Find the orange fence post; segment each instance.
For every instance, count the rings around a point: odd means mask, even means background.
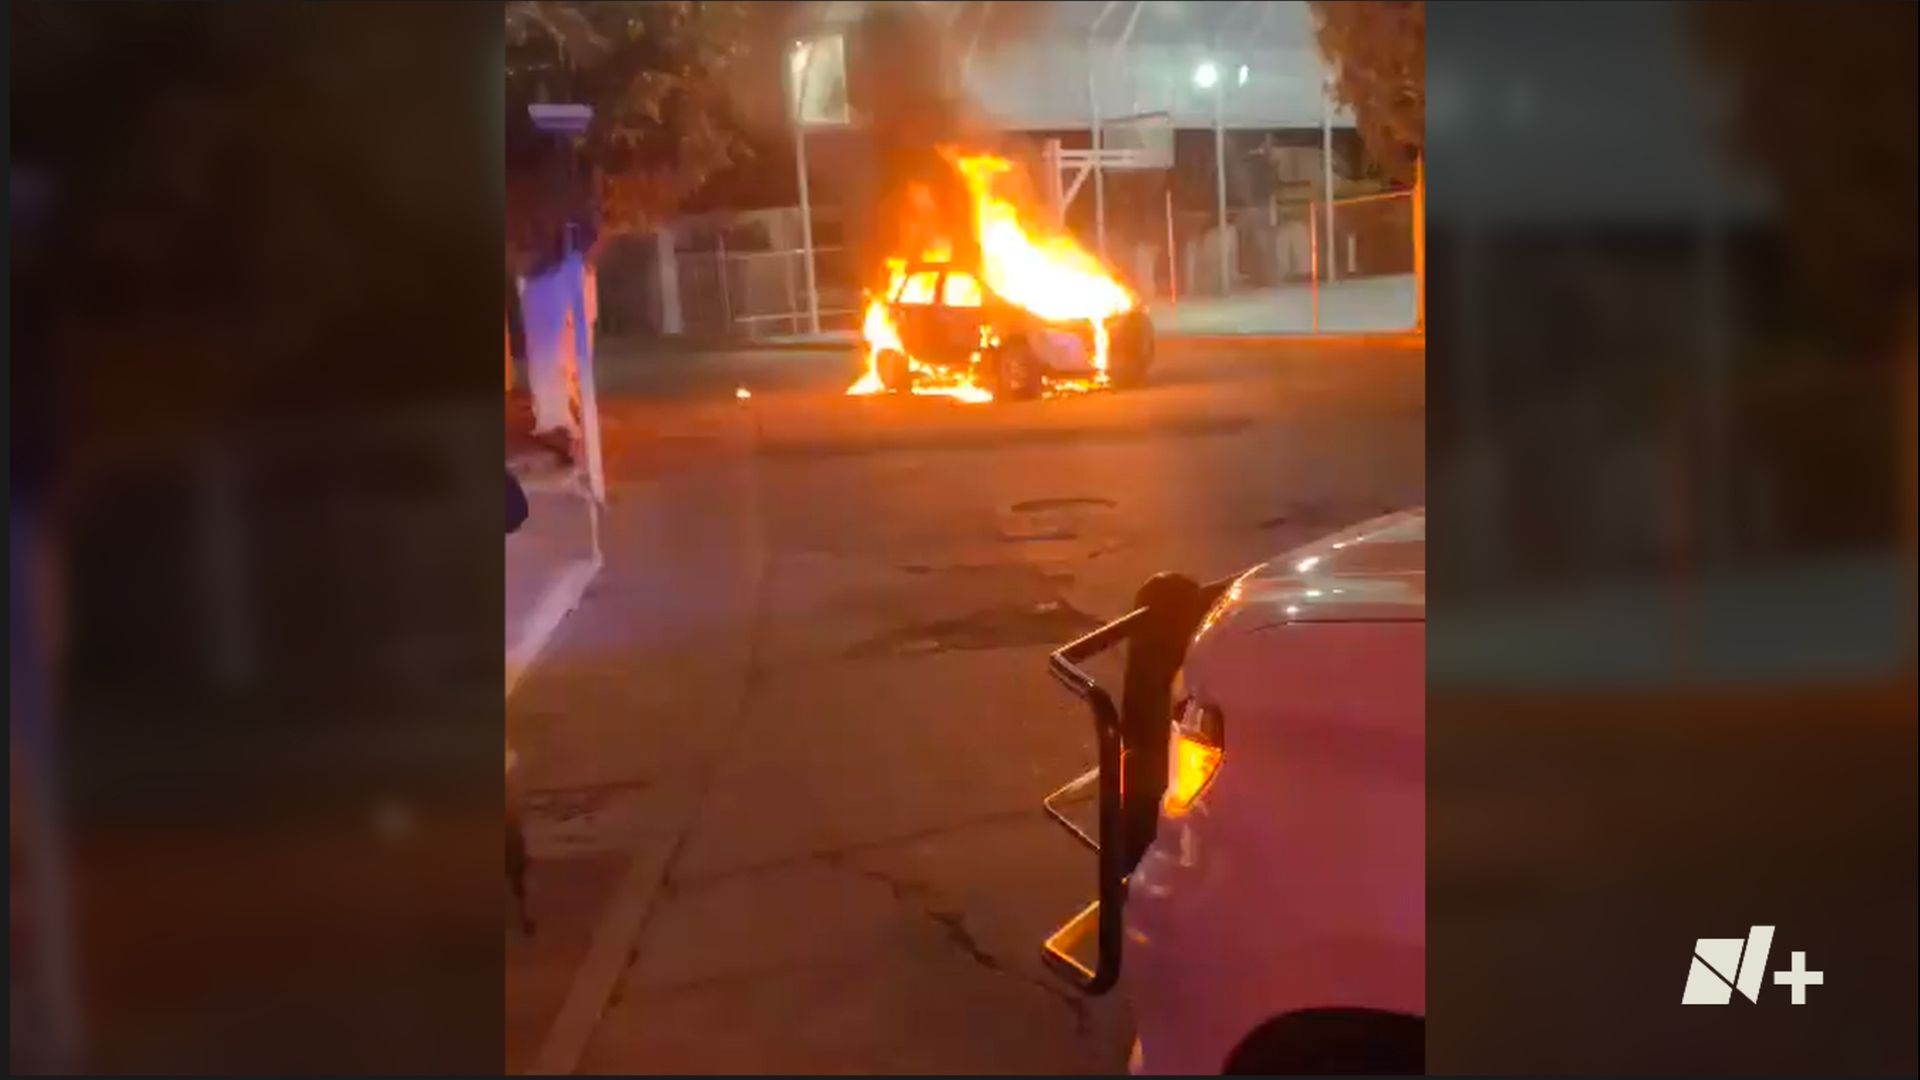
[[[1320,278],[1320,248],[1316,216],[1312,202],[1308,202],[1308,216],[1310,247],[1310,270],[1312,313],[1312,332],[1318,334],[1320,326],[1319,282]]]
[[[1424,336],[1425,284],[1425,233],[1423,156],[1416,158],[1416,176],[1413,197],[1413,242],[1416,297],[1416,331]]]

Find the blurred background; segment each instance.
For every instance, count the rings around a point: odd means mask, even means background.
[[[496,1070],[501,938],[498,371],[472,359],[499,356],[501,18],[490,5],[82,5],[12,4],[10,582],[10,1062],[13,1071]]]
[[[1915,8],[1900,4],[1646,4],[1434,5],[1428,22],[1429,902],[1430,1065],[1437,1071],[1912,1071],[1914,994]],[[1777,999],[1723,1018],[1675,1008],[1694,938],[1742,934],[1749,924],[1777,924],[1780,944],[1829,965],[1825,999],[1795,1010]]]

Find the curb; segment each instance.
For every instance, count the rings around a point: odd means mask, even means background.
[[[788,341],[761,339],[667,338],[645,339],[647,347],[633,350],[634,355],[643,356],[649,353],[677,356],[695,356],[703,353],[734,354],[745,352],[838,352],[859,347],[859,340],[853,336],[844,340]],[[604,341],[599,348],[602,353],[607,350]]]
[[[1416,333],[1387,333],[1365,332],[1343,333],[1282,332],[1278,333],[1212,334],[1158,334],[1156,340],[1161,343],[1176,342],[1183,344],[1222,348],[1241,348],[1287,346],[1298,346],[1316,348],[1369,348],[1424,349],[1426,342],[1425,335]]]
[[[1424,348],[1426,341],[1424,334],[1387,332],[1313,333],[1309,331],[1282,331],[1278,332],[1212,333],[1156,333],[1156,342],[1190,344],[1212,347],[1248,347],[1286,344],[1323,347]],[[850,338],[844,341],[794,341],[744,340],[733,342],[707,340],[678,342],[673,348],[660,350],[684,356],[702,353],[779,352],[817,353],[839,353],[859,348],[859,340]]]

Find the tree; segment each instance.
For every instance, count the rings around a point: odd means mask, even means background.
[[[753,39],[753,7],[739,0],[664,0],[594,3],[532,0],[507,4],[507,200],[509,255],[528,262],[558,234],[560,224],[590,209],[601,238],[653,227],[712,174],[743,156],[747,147],[736,123],[733,93]],[[529,103],[579,102],[595,109],[591,128],[577,143],[573,165],[554,150],[552,137],[533,131],[526,110]]]
[[[1333,97],[1354,112],[1366,150],[1382,172],[1398,183],[1412,183],[1424,147],[1425,33],[1424,3],[1417,0],[1368,0],[1361,2],[1310,0],[1320,52],[1334,69]]]

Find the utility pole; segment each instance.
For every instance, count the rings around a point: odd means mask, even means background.
[[[1213,84],[1213,117],[1216,175],[1216,206],[1218,233],[1217,256],[1221,295],[1226,295],[1230,289],[1230,269],[1229,236],[1226,193],[1224,130],[1222,112],[1223,91],[1217,76]]]

